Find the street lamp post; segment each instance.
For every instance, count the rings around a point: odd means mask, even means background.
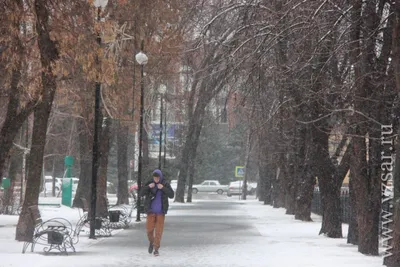
[[[139,146],[138,169],[138,178],[137,182],[138,186],[138,191],[139,193],[141,189],[142,179],[142,171],[143,159],[142,155],[143,135],[143,126],[144,104],[144,65],[146,65],[148,61],[148,57],[142,52],[144,48],[144,42],[142,41],[141,47],[141,51],[135,56],[136,60],[141,67],[141,86],[140,109],[140,114],[139,137]],[[139,222],[140,220],[140,215],[141,199],[139,196],[137,199],[137,212],[136,221]]]
[[[163,164],[164,168],[166,167],[166,150],[167,134],[167,102],[165,102],[165,112],[164,110],[165,118],[164,116],[165,120],[164,125],[165,125],[164,132],[164,153],[163,162],[164,160]]]
[[[162,148],[163,122],[163,98],[166,91],[166,86],[162,84],[159,88],[160,98],[160,126],[159,145],[159,160],[158,169],[161,169],[162,157]],[[164,141],[165,143],[165,140]]]
[[[100,120],[100,92],[101,88],[100,77],[97,77],[97,80],[95,84],[95,105],[94,128],[94,136],[92,154],[92,169],[91,198],[90,221],[90,230],[89,239],[95,239],[95,221],[96,213],[97,191],[97,174],[99,162],[98,155],[99,157],[98,148],[98,143]],[[100,16],[102,8],[105,8],[109,0],[95,0],[94,5],[97,9],[97,22],[100,22]],[[98,32],[96,40],[100,48],[101,45],[101,39],[100,32]],[[96,64],[100,64],[99,60],[99,56],[97,54],[96,60]]]

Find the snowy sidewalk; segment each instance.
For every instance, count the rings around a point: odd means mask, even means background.
[[[333,239],[318,235],[321,225],[321,216],[312,216],[313,222],[303,222],[294,220],[294,216],[289,215],[285,215],[285,209],[275,209],[270,206],[264,206],[259,201],[251,200],[241,207],[254,219],[254,224],[262,236],[265,237],[262,248],[268,256],[268,263],[264,266],[304,267],[338,267],[375,267],[382,266],[382,257],[366,256],[357,252],[357,246],[347,244],[346,238],[338,239]],[[347,235],[348,224],[343,224],[343,235]]]
[[[48,256],[43,255],[43,246],[37,246],[34,254],[27,250],[26,254],[22,254],[23,242],[19,242],[15,240],[16,226],[18,222],[19,215],[6,215],[0,214],[0,267],[21,267],[29,265],[29,267],[41,267],[48,263],[55,263],[48,266],[59,266],[58,262],[63,260],[62,256],[58,257]],[[60,205],[51,205],[54,204],[61,204],[61,198],[47,197],[49,198],[39,198],[39,208],[43,221],[51,218],[60,217],[64,218],[71,222],[73,228],[79,220],[82,212],[81,210]],[[93,240],[88,238],[88,233],[83,231],[80,235],[78,244],[74,245],[77,251],[85,251],[90,247],[102,241],[102,239]],[[115,230],[112,234],[116,234],[122,230]]]
[[[240,201],[232,199],[215,201],[209,200],[196,200],[192,203],[179,204],[173,202],[166,223],[165,237],[160,257],[153,257],[146,252],[147,244],[144,227],[144,221],[137,223],[133,220],[131,229],[114,232],[112,237],[92,240],[83,235],[76,247],[78,253],[67,256],[47,256],[37,253],[21,254],[22,243],[15,241],[15,225],[19,217],[0,215],[0,267],[50,267],[55,266],[60,267],[91,266],[95,267],[128,266],[143,267],[147,266],[168,267],[210,266],[233,267],[249,266],[270,267],[375,267],[382,266],[382,258],[363,255],[357,252],[357,247],[346,244],[346,239],[331,239],[318,235],[321,222],[319,217],[315,216],[313,222],[302,222],[294,220],[293,216],[285,215],[285,209],[274,209],[255,200]],[[72,221],[79,219],[78,210],[69,208],[41,207],[42,216],[46,218],[58,216],[62,216]],[[347,233],[346,224],[342,232]],[[219,204],[223,209],[216,208]]]

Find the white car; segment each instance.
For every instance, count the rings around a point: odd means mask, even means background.
[[[170,184],[172,189],[175,191],[173,192],[176,192],[178,183],[178,180],[171,180]]]
[[[242,193],[244,181],[235,181],[230,183],[228,188],[227,195],[229,197],[233,195],[241,195]],[[254,183],[247,182],[247,194],[251,194],[255,193],[255,190],[257,185]],[[254,186],[255,184],[255,188]]]
[[[197,194],[199,192],[215,192],[219,194],[223,194],[223,193],[228,191],[228,186],[226,185],[221,185],[218,180],[206,180],[200,184],[194,185],[192,187],[192,192],[193,194]]]
[[[52,192],[53,186],[53,177],[51,176],[45,176],[44,190],[47,192]],[[59,192],[60,191],[62,187],[62,183],[61,178],[55,178],[55,192]]]
[[[178,184],[178,180],[171,180],[170,183],[171,187],[174,191],[175,192],[176,192]],[[185,192],[187,192],[188,188],[187,184],[185,187]]]

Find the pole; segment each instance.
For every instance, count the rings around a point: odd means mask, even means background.
[[[142,191],[141,190],[142,178],[142,171],[143,159],[142,155],[143,135],[143,131],[144,99],[144,65],[141,65],[141,87],[140,108],[140,115],[139,136],[139,148],[138,169],[138,178],[137,182],[138,186],[138,192]],[[137,202],[137,209],[136,222],[140,222],[140,215],[141,199],[142,198],[138,197]],[[142,40],[141,47],[142,52],[144,47],[144,43]]]
[[[27,156],[28,152],[27,151],[29,143],[29,131],[28,133],[29,127],[29,118],[27,118],[23,126],[23,130],[22,131],[24,135],[23,137],[25,137],[25,146],[23,155],[22,168],[21,184],[20,199],[20,203],[18,204],[22,205],[24,199],[25,191],[25,183],[27,175],[27,171],[26,164]],[[21,139],[21,143],[23,143],[22,141]]]
[[[95,239],[95,220],[96,212],[97,190],[97,172],[99,163],[98,160],[98,140],[99,134],[98,134],[100,122],[100,96],[101,84],[98,78],[95,84],[95,106],[94,129],[94,134],[92,154],[92,173],[91,194],[91,198],[90,221],[90,230],[89,239]],[[101,45],[101,41],[100,32],[97,35],[97,42],[100,47]],[[97,17],[97,21],[100,22],[100,15],[101,9],[99,6],[98,11]],[[97,54],[96,63],[99,64],[99,57]]]
[[[163,165],[165,169],[166,167],[166,150],[167,134],[167,102],[165,102],[165,109],[164,113],[165,117],[164,116],[165,120],[164,125],[165,125],[164,134],[164,153],[163,162],[164,160]]]
[[[163,127],[163,96],[161,93],[160,100],[160,128],[159,145],[159,160],[158,169],[160,169],[161,171],[162,155],[162,145]],[[165,143],[165,140],[164,141]]]
[[[135,179],[135,167],[136,163],[135,159],[136,143],[136,135],[135,130],[136,132],[136,127],[134,126],[134,122],[135,108],[136,108],[135,104],[136,78],[136,67],[135,60],[136,50],[136,46],[137,45],[133,44],[133,72],[133,82],[132,103],[132,115],[133,131],[132,142],[133,146],[132,147],[132,157],[131,176],[131,180],[134,181]],[[135,18],[134,25],[134,38],[136,38],[137,28],[137,23]]]
[[[239,184],[239,200],[241,200],[241,198],[243,191],[242,186],[242,182],[240,179]]]

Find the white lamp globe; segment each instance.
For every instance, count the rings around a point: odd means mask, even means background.
[[[138,64],[142,65],[146,65],[148,62],[148,57],[142,52],[138,52],[140,53],[136,54],[135,58],[138,63]]]
[[[166,89],[166,85],[162,84],[160,85],[158,90],[160,94],[165,94],[167,87]]]
[[[94,6],[97,8],[102,7],[100,8],[105,8],[107,6],[108,0],[95,0],[94,2]]]

